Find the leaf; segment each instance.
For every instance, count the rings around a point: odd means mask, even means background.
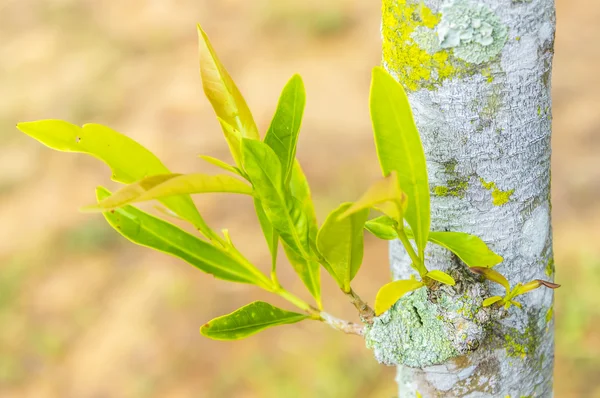
[[[482,305],[484,306],[482,307],[487,307],[493,305],[493,304],[502,300],[502,297],[498,296],[493,296],[484,300]]]
[[[464,263],[470,267],[476,266],[479,267],[491,267],[503,261],[503,258],[492,251],[488,247],[479,237],[461,232],[430,232],[429,241],[439,245],[451,251],[459,257]]]
[[[278,248],[279,236],[273,227],[269,220],[259,199],[255,197],[254,200],[255,209],[260,226],[267,243],[271,257],[271,269],[272,275],[275,275],[276,269],[276,264],[278,252]]]
[[[407,96],[401,85],[381,67],[373,68],[370,101],[370,108],[377,152],[382,170],[384,175],[397,170],[400,186],[407,196],[409,205],[406,210],[404,216],[414,232],[419,253],[419,257],[423,258],[423,254],[427,243],[430,226],[430,201],[428,179],[424,151],[417,128],[414,121]]]
[[[375,311],[377,316],[378,316],[385,312],[395,304],[402,296],[425,285],[422,282],[412,279],[408,280],[400,280],[389,283],[383,286],[378,292],[375,301]]]
[[[213,164],[213,165],[222,169],[243,177],[243,173],[238,168],[231,165],[219,159],[209,156],[203,155],[199,155],[199,157],[209,163]]]
[[[199,47],[200,59],[200,71],[205,94],[211,103],[218,117],[239,131],[243,137],[255,139],[259,139],[258,131],[252,115],[242,95],[232,79],[218,58],[206,34],[198,24]]]
[[[395,229],[397,222],[390,217],[386,216],[381,216],[374,219],[367,221],[365,225],[365,228],[374,235],[379,238],[385,240],[393,240],[398,238],[398,235]]]
[[[283,241],[282,245],[287,258],[295,271],[309,291],[312,297],[314,297],[320,309],[322,308],[320,284],[321,281],[320,276],[320,266],[319,262],[312,258],[308,259],[304,258],[293,250]]]
[[[213,319],[201,327],[200,332],[203,336],[217,340],[236,340],[248,337],[270,327],[287,324],[292,324],[310,318],[306,315],[284,310],[262,301],[256,301],[229,314]]]
[[[330,266],[326,268],[337,282],[341,289],[346,292],[350,292],[350,283],[358,271],[362,263],[364,248],[364,238],[363,227],[368,218],[369,210],[365,209],[354,213],[347,217],[340,218],[340,215],[347,211],[353,203],[344,203],[329,214],[319,232],[317,236],[317,248]]]
[[[510,292],[510,287],[509,283],[505,277],[498,272],[490,268],[478,267],[468,267],[472,272],[483,276],[487,279],[501,285],[505,288],[507,293]]]
[[[379,204],[387,202],[394,202],[397,211],[399,224],[400,226],[402,223],[402,215],[406,208],[406,196],[400,189],[397,176],[394,171],[387,176],[371,185],[363,196],[359,199],[342,214],[341,213],[340,218],[346,217],[360,210],[372,208]]]
[[[310,187],[299,162],[296,160],[293,167],[289,187],[291,196],[299,202],[303,211],[307,217],[307,220],[309,228],[309,238],[312,245],[313,241],[316,245],[316,238],[318,231],[318,224],[315,210],[311,195]]]
[[[170,174],[153,176],[145,178],[133,184],[130,184],[118,190],[111,196],[103,200],[96,205],[84,207],[83,210],[92,211],[104,211],[120,207],[127,204],[146,201],[185,194],[214,193],[222,192],[252,195],[252,188],[247,184],[234,177],[227,175],[210,175],[197,173],[184,175],[178,174]]]
[[[537,279],[539,280],[534,280],[523,285],[518,285],[513,291],[511,297],[515,297],[526,293],[538,288],[544,286],[548,288],[555,289],[560,287],[561,285],[550,282],[541,280]]]
[[[118,232],[129,240],[139,245],[151,248],[182,259],[197,268],[220,279],[236,282],[253,284],[268,289],[272,288],[271,282],[259,270],[249,263],[233,257],[227,252],[182,230],[174,225],[148,214],[131,206],[126,206],[121,208],[103,213],[109,224]],[[99,202],[110,196],[110,192],[104,188],[100,187],[96,191]]]
[[[277,155],[280,161],[282,169],[282,177],[285,184],[290,180],[292,169],[294,165],[295,156],[298,137],[305,105],[305,89],[301,77],[296,74],[291,78],[282,91],[275,114],[265,137],[264,142],[272,148]]]
[[[439,282],[447,285],[454,286],[456,283],[454,279],[451,276],[444,272],[439,270],[433,270],[428,272],[425,276],[429,278]]]
[[[118,182],[128,184],[152,175],[165,174],[170,172],[157,157],[137,142],[107,127],[96,124],[86,124],[81,127],[61,120],[43,120],[39,121],[20,123],[16,126],[21,131],[51,148],[60,151],[82,153],[90,155],[99,159],[109,166],[112,172],[112,179]],[[187,195],[178,197],[166,198],[161,201],[164,205],[183,218],[193,223],[206,235],[210,230],[198,212],[191,198]]]
[[[241,148],[241,144],[242,134],[236,129],[224,120],[217,116],[217,118],[222,128],[223,133],[229,148],[234,161],[238,167],[242,168]]]
[[[318,264],[316,269],[312,266],[314,258],[310,246],[310,233],[309,218],[303,209],[304,205],[297,198],[287,196],[284,189],[281,176],[281,167],[278,157],[269,146],[259,141],[243,138],[242,143],[243,166],[253,185],[255,194],[260,200],[267,217],[273,227],[287,247],[295,253],[297,257],[306,261],[296,263],[296,270],[308,289],[318,302],[320,301],[320,282],[318,274]],[[289,250],[285,252],[289,255]]]

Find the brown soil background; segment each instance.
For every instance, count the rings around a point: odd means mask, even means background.
[[[197,329],[206,321],[258,298],[285,305],[253,288],[216,281],[180,261],[132,245],[111,231],[99,215],[81,214],[76,208],[94,201],[94,186],[101,184],[113,187],[107,168],[89,157],[52,152],[15,130],[15,122],[46,118],[62,118],[78,124],[96,121],[128,134],[156,152],[174,172],[216,171],[195,156],[205,154],[228,159],[227,148],[198,78],[195,23],[201,22],[248,101],[263,132],[269,124],[281,88],[294,72],[303,75],[309,97],[298,152],[312,186],[320,219],[337,203],[355,198],[379,173],[370,129],[367,102],[370,68],[380,62],[379,2],[354,0],[307,1],[289,0],[126,0],[0,0],[0,305],[0,397],[170,397],[391,397],[395,395],[394,369],[378,365],[359,338],[342,335],[314,321],[273,329],[241,342],[217,342],[202,338]],[[600,73],[600,3],[583,0],[558,0],[558,28],[554,70],[553,213],[558,289],[556,305],[556,397],[600,397],[600,246],[598,242],[600,223]],[[258,264],[268,264],[268,256],[249,201],[217,195],[197,199],[198,206],[213,227],[230,229],[234,241]],[[356,290],[371,302],[377,290],[389,278],[386,244],[367,236],[365,264],[356,279]],[[355,320],[355,312],[329,281],[325,285],[325,305],[332,313]],[[282,261],[282,282],[301,295],[302,286]]]

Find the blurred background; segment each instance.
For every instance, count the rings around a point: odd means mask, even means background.
[[[229,159],[227,147],[208,101],[204,98],[198,73],[196,23],[202,23],[224,63],[244,94],[263,133],[269,125],[282,86],[296,71],[304,77],[308,98],[298,153],[312,186],[320,220],[336,204],[355,198],[379,173],[370,127],[367,104],[370,69],[380,61],[379,2],[355,0],[127,0],[0,0],[0,297],[0,397],[394,397],[394,369],[378,365],[359,337],[342,335],[315,321],[275,328],[240,342],[216,342],[201,337],[197,330],[205,321],[259,298],[290,307],[252,287],[216,281],[181,261],[130,244],[111,230],[100,215],[78,213],[79,206],[93,202],[95,185],[114,187],[106,167],[88,156],[53,152],[14,129],[15,122],[55,117],[76,123],[95,122],[105,124],[142,142],[176,172],[217,171],[196,157],[199,153]],[[553,81],[554,119],[552,186],[557,281],[564,286],[556,292],[556,397],[600,397],[600,201],[600,75],[597,71],[600,64],[600,3],[583,0],[557,0],[558,24]],[[234,241],[255,263],[269,264],[269,257],[249,201],[215,194],[196,200],[211,227],[230,229]],[[354,287],[368,302],[389,278],[386,244],[367,235],[365,263]],[[354,310],[327,278],[324,303],[332,314],[355,320]],[[304,290],[289,267],[280,266],[282,283],[302,296]]]

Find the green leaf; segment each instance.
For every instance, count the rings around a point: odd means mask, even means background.
[[[299,162],[296,160],[293,167],[289,187],[291,196],[299,202],[302,209],[307,218],[309,233],[309,237],[311,244],[316,244],[316,238],[318,231],[318,224],[309,184]]]
[[[439,245],[451,251],[459,257],[464,263],[470,267],[476,266],[481,267],[491,267],[503,261],[503,258],[492,251],[488,247],[479,237],[461,232],[430,232],[429,241]]]
[[[288,248],[295,253],[298,258],[305,261],[296,261],[296,267],[302,267],[301,272],[296,268],[299,275],[315,299],[320,302],[320,281],[318,273],[318,263],[316,270],[313,265],[315,259],[311,251],[310,242],[311,238],[310,233],[309,218],[304,211],[304,204],[297,199],[286,195],[282,180],[281,166],[278,157],[270,147],[262,142],[243,138],[242,143],[243,166],[253,185],[256,196],[260,199],[262,206],[269,221],[284,243],[284,248]],[[289,255],[289,250],[285,252]]]
[[[293,268],[317,303],[320,310],[322,306],[320,284],[321,281],[320,276],[320,266],[319,262],[312,258],[308,259],[302,257],[293,250],[284,242],[282,242],[285,254]]]
[[[366,222],[365,227],[367,230],[377,237],[384,240],[393,240],[398,238],[398,235],[395,229],[397,222],[390,217],[386,216],[381,216],[374,219],[370,220]]]
[[[425,276],[438,282],[452,286],[454,286],[456,283],[454,279],[451,276],[444,272],[439,270],[433,270],[428,272]]]
[[[143,179],[135,183],[126,186],[118,190],[114,194],[95,205],[86,207],[82,210],[93,211],[104,211],[117,208],[127,204],[146,201],[185,194],[214,193],[232,193],[252,195],[252,188],[247,184],[234,177],[227,175],[210,175],[197,173],[184,175],[178,174],[171,174],[152,176]]]
[[[350,283],[358,271],[362,263],[364,248],[364,237],[363,228],[369,214],[369,210],[365,209],[356,212],[347,217],[341,218],[339,216],[348,210],[352,203],[344,203],[329,214],[319,232],[317,236],[317,248],[330,266],[326,268],[337,282],[341,289],[346,292],[350,292]]]
[[[265,137],[264,142],[272,148],[279,158],[282,168],[282,177],[285,184],[290,180],[292,169],[294,165],[297,141],[305,105],[305,89],[300,75],[294,75],[285,86],[280,97],[276,111],[270,126]]]
[[[469,271],[470,270],[475,273],[483,276],[487,279],[498,284],[502,285],[505,289],[508,294],[510,290],[510,285],[507,279],[501,274],[493,269],[489,268],[481,267],[469,267]]]
[[[406,208],[406,195],[400,189],[396,172],[391,172],[388,176],[376,182],[366,191],[364,195],[347,209],[344,213],[340,215],[341,218],[346,217],[355,212],[375,207],[386,202],[392,202],[394,205],[396,219],[400,228],[403,224],[402,215]]]
[[[484,306],[482,307],[487,307],[493,305],[493,304],[502,300],[502,297],[498,296],[493,296],[484,300],[482,305]]]
[[[544,286],[551,289],[555,289],[560,287],[561,285],[550,282],[542,280],[537,279],[532,281],[525,284],[518,284],[513,291],[511,295],[511,298],[516,296],[521,295],[536,289],[542,286]]]
[[[413,279],[409,280],[400,280],[389,283],[383,286],[378,292],[375,301],[375,314],[378,316],[385,312],[395,304],[402,296],[425,285],[421,282]]]
[[[213,319],[201,327],[200,332],[203,336],[217,340],[238,340],[250,336],[270,327],[287,324],[292,324],[310,318],[306,315],[284,310],[262,301],[256,301],[229,314]]]
[[[401,85],[381,67],[373,68],[370,101],[370,108],[377,152],[382,170],[384,175],[397,170],[400,186],[407,196],[409,204],[404,215],[414,234],[421,259],[427,243],[430,226],[430,198],[427,172],[424,151],[417,128],[414,121],[407,96]]]
[[[199,47],[200,59],[200,71],[205,94],[211,103],[217,116],[240,132],[243,137],[255,139],[259,139],[258,130],[252,115],[242,95],[232,79],[218,58],[206,34],[198,24]]]
[[[129,240],[139,245],[147,247],[178,257],[199,269],[220,279],[236,282],[253,284],[268,289],[272,288],[271,282],[255,267],[246,260],[235,257],[228,252],[198,238],[167,222],[146,213],[131,206],[126,206],[121,208],[103,213],[109,224],[118,232]],[[100,201],[110,196],[110,192],[100,186],[97,190],[97,196]]]
[[[151,175],[166,174],[170,172],[157,157],[137,142],[107,127],[96,124],[86,124],[81,127],[61,120],[42,120],[38,121],[20,123],[16,126],[21,131],[51,148],[59,151],[81,153],[90,155],[102,161],[110,167],[113,180],[122,183],[129,184]],[[183,196],[163,199],[162,203],[181,217],[191,222],[206,235],[210,234],[210,230],[198,212],[191,198],[187,196]]]
[[[213,165],[222,169],[243,177],[244,177],[243,174],[240,169],[229,164],[219,159],[209,156],[203,155],[199,155],[200,158]]]
[[[279,236],[277,232],[273,227],[269,220],[259,199],[255,197],[254,199],[254,203],[257,216],[262,231],[267,243],[271,257],[271,269],[272,275],[275,275],[276,269],[276,264],[278,253],[278,248]]]

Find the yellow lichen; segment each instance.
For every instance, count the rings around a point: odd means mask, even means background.
[[[409,90],[414,91],[420,88],[431,88],[445,80],[457,74],[457,69],[450,60],[449,50],[436,49],[433,51],[423,48],[416,43],[412,36],[413,32],[418,28],[431,30],[431,35],[436,33],[432,30],[439,22],[441,17],[426,6],[421,2],[412,0],[384,0],[382,12],[383,22],[383,58],[390,70],[395,73],[399,81]]]
[[[487,182],[481,177],[480,181],[483,187],[488,190],[492,191],[491,196],[492,194],[492,201],[495,206],[501,206],[509,202],[510,198],[514,192],[514,189],[507,191],[503,191],[498,188],[494,182]]]

